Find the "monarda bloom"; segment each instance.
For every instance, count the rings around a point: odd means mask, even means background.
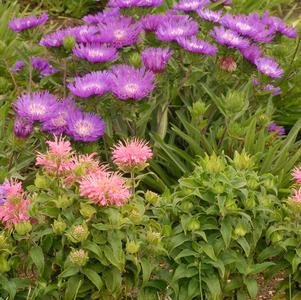
[[[117,48],[121,48],[125,46],[129,46],[134,44],[139,41],[139,37],[141,30],[142,32],[142,27],[140,23],[135,21],[132,17],[123,17],[121,18],[115,19],[110,22],[106,23],[99,24],[99,40],[107,43],[111,46]]]
[[[275,123],[271,123],[268,127],[268,132],[272,133],[278,136],[282,136],[286,134],[285,129],[281,126],[280,126]]]
[[[26,118],[30,121],[44,121],[54,116],[57,108],[57,104],[56,97],[51,94],[47,91],[42,92],[37,92],[30,94],[31,93],[21,95],[16,101],[13,105],[16,112],[18,116]]]
[[[297,183],[301,184],[301,167],[297,167],[293,169],[292,175],[296,181]]]
[[[168,48],[148,48],[143,51],[141,55],[144,66],[155,73],[159,73],[164,71],[172,55],[172,51]]]
[[[179,3],[174,4],[173,9],[181,11],[195,11],[202,8],[211,3],[211,1],[209,0],[180,0]]]
[[[70,113],[76,110],[76,104],[74,100],[70,98],[67,98],[62,100],[58,102],[57,108],[54,116],[42,122],[42,126],[41,127],[42,131],[46,131],[55,135],[59,135],[65,133],[67,129],[67,124]]]
[[[28,120],[29,119],[21,118],[17,118],[14,123],[14,134],[19,138],[26,138],[32,133],[33,129],[33,122]]]
[[[66,173],[71,170],[72,166],[72,154],[73,156],[72,148],[70,142],[63,139],[55,137],[55,141],[45,141],[48,145],[48,151],[45,153],[39,153],[36,158],[36,166],[42,166],[45,171],[50,174],[55,175],[62,175]]]
[[[247,39],[245,39],[235,32],[230,29],[226,29],[223,27],[214,27],[214,28],[210,33],[210,34],[216,41],[218,43],[222,45],[225,45],[230,48],[237,48],[239,49],[248,47],[250,43]]]
[[[156,31],[156,35],[159,40],[166,41],[172,41],[176,40],[181,37],[189,37],[195,35],[198,31],[198,23],[196,22],[188,16],[184,15],[178,15],[172,16],[172,15],[166,19],[163,19],[162,23],[159,25]]]
[[[258,70],[262,73],[272,78],[281,78],[284,72],[284,70],[283,69],[279,67],[278,63],[273,59],[268,57],[260,57],[255,60],[255,64]]]
[[[203,54],[213,56],[217,53],[217,47],[209,43],[199,39],[195,36],[193,36],[189,38],[184,37],[180,38],[177,39],[177,43],[186,50],[190,52],[195,53]]]
[[[103,120],[99,116],[95,114],[86,112],[77,111],[72,112],[69,116],[68,121],[68,127],[67,132],[73,139],[77,141],[90,142],[98,140],[102,136],[104,135],[105,129],[105,124]]]
[[[237,69],[237,65],[235,61],[232,56],[225,56],[220,59],[220,68],[225,71],[229,72],[233,72]]]
[[[222,11],[215,11],[208,9],[201,9],[197,11],[197,12],[200,18],[201,18],[205,20],[210,22],[219,23],[222,17]]]
[[[250,63],[255,64],[255,60],[260,57],[262,56],[263,52],[260,48],[260,47],[255,44],[251,44],[249,47],[245,48],[239,49],[240,52],[246,60],[248,60]]]
[[[75,77],[74,82],[68,84],[68,87],[72,94],[73,94],[81,98],[87,98],[91,96],[101,96],[105,94],[106,92],[110,91],[110,87],[109,74],[107,71],[98,71],[96,72],[92,72],[82,77]]]
[[[39,17],[34,16],[30,16],[22,18],[14,18],[8,23],[9,28],[15,31],[20,32],[24,30],[36,27],[45,23],[48,19],[48,15],[46,12]]]
[[[125,184],[125,180],[118,174],[105,172],[107,173],[99,173],[91,174],[83,178],[80,182],[80,195],[89,199],[96,204],[102,206],[121,206],[125,204],[128,200],[131,195],[130,191]]]
[[[88,24],[96,24],[105,22],[112,17],[119,17],[120,15],[120,9],[118,8],[109,8],[111,9],[106,9],[94,15],[88,15],[83,17],[84,22]]]
[[[128,100],[130,99],[139,100],[149,95],[155,88],[154,81],[155,78],[154,73],[144,68],[137,69],[131,66],[122,64],[114,66],[111,71],[110,81],[111,85],[111,91],[118,99],[123,100]]]
[[[41,76],[48,76],[56,72],[57,71],[53,66],[49,64],[48,60],[44,59],[40,57],[32,57],[31,60],[32,67],[40,72]]]
[[[297,189],[299,190],[293,189],[293,194],[291,200],[295,203],[299,205],[301,204],[301,188]]]
[[[99,63],[111,61],[117,59],[117,51],[115,48],[97,44],[93,43],[91,44],[87,44],[83,45],[83,44],[78,45],[73,48],[73,54],[79,58],[81,58],[93,63]]]
[[[153,157],[153,153],[147,142],[135,138],[122,142],[120,141],[114,148],[112,154],[112,159],[115,164],[124,172],[133,172],[142,171],[147,165],[147,161]]]

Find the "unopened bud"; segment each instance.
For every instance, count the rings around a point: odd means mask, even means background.
[[[14,225],[15,229],[18,234],[22,236],[28,233],[32,230],[32,226],[30,222],[28,221],[24,221],[26,222],[22,222]]]
[[[82,249],[76,250],[77,249],[73,249],[69,255],[70,262],[74,265],[77,266],[81,266],[79,267],[85,266],[89,259],[88,254],[87,252]]]
[[[140,248],[140,244],[134,241],[127,241],[126,246],[126,252],[130,254],[134,254],[138,252]]]
[[[86,224],[81,224],[83,225],[77,225],[73,226],[69,232],[67,234],[68,239],[75,243],[81,242],[86,240],[89,234],[89,232],[88,228]]]

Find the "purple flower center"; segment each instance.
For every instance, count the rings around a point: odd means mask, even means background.
[[[125,30],[117,29],[119,30],[115,30],[114,33],[114,37],[119,40],[123,39],[124,38],[126,34]]]
[[[76,131],[78,135],[82,136],[86,136],[90,135],[93,131],[93,127],[91,123],[91,122],[84,120],[80,120],[76,122],[75,126],[74,126]]]
[[[139,89],[139,85],[134,83],[128,83],[130,84],[126,84],[124,87],[124,89],[125,89],[127,93],[131,94],[135,94]]]
[[[47,110],[45,105],[44,105],[40,103],[31,103],[29,106],[29,110],[31,114],[38,116],[41,116],[45,114]]]

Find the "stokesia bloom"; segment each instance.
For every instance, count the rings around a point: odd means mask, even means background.
[[[282,136],[286,134],[284,133],[286,133],[284,128],[283,127],[278,125],[275,123],[271,123],[268,127],[268,132],[276,134],[278,136]]]
[[[163,19],[167,17],[165,14],[150,14],[141,18],[140,22],[142,26],[143,30],[148,31],[156,31],[158,27],[162,22]]]
[[[237,33],[236,32],[231,30],[232,29],[227,29],[223,27],[214,27],[210,34],[216,41],[219,44],[228,46],[230,48],[237,48],[239,49],[248,47],[251,43],[246,39],[242,37]]]
[[[125,181],[119,174],[115,173],[110,173],[106,172],[102,173],[91,174],[85,177],[80,180],[80,195],[89,199],[95,203],[101,206],[105,206],[112,205],[121,206],[125,204],[128,200],[131,195],[130,190],[125,186]]]
[[[118,8],[109,8],[111,9],[106,9],[94,15],[88,15],[83,17],[84,22],[90,24],[96,24],[106,22],[106,20],[107,20],[112,17],[119,17],[120,15],[120,9]]]
[[[57,108],[57,104],[56,97],[51,94],[47,91],[42,92],[35,92],[31,94],[29,93],[21,95],[16,101],[13,105],[16,112],[18,116],[26,118],[31,121],[44,121],[54,116]]]
[[[273,59],[268,57],[260,57],[255,60],[255,64],[258,70],[262,73],[272,78],[281,78],[284,71],[283,69],[279,67],[278,63]]]
[[[97,44],[91,43],[93,44],[87,44],[83,45],[83,44],[78,45],[73,48],[73,54],[79,58],[85,59],[90,62],[97,63],[111,61],[117,59],[117,51],[115,48]]]
[[[60,175],[68,173],[72,167],[72,154],[73,156],[72,148],[70,142],[63,139],[55,137],[55,141],[45,141],[48,145],[48,151],[45,153],[38,153],[36,160],[36,166],[42,166],[47,173],[51,174]]]
[[[69,115],[68,122],[68,127],[67,132],[74,140],[79,141],[90,142],[98,140],[102,136],[104,135],[105,129],[105,124],[103,120],[97,115],[92,113],[78,111],[74,111]]]
[[[32,133],[33,129],[33,122],[25,118],[17,118],[14,123],[14,135],[20,138],[26,138]]]
[[[11,29],[18,32],[28,29],[33,28],[45,23],[48,19],[48,15],[47,13],[43,13],[40,17],[33,16],[29,16],[21,18],[14,18],[10,21],[8,25],[10,28]]]
[[[107,71],[96,71],[98,72],[93,72],[89,73],[82,77],[75,77],[74,81],[73,83],[69,83],[68,86],[69,90],[75,95],[81,98],[87,98],[91,96],[101,96],[105,94],[106,92],[110,91],[110,87],[109,74]]]
[[[268,84],[264,86],[260,89],[264,91],[269,91],[273,92],[270,94],[275,95],[281,95],[282,93],[282,91],[280,87],[277,87],[271,84]]]
[[[196,34],[198,30],[198,23],[192,19],[188,16],[184,15],[177,15],[175,16],[171,15],[171,16],[163,20],[156,30],[156,35],[159,40],[166,41],[171,41],[176,40],[181,37],[187,37],[192,36]]]
[[[106,40],[102,39],[99,34],[99,28],[98,26],[90,25],[81,25],[83,26],[78,26],[71,28],[70,29],[70,35],[74,37],[77,42],[81,43],[106,42]]]
[[[217,23],[221,20],[222,16],[222,12],[221,10],[217,11],[215,11],[208,9],[201,9],[197,11],[197,12],[200,18],[201,18],[208,21],[212,22]]]
[[[199,39],[195,36],[190,37],[192,38],[181,37],[183,38],[178,38],[177,41],[178,44],[185,49],[190,52],[208,55],[213,56],[217,53],[217,47],[209,43]]]
[[[113,161],[122,171],[127,172],[142,171],[147,165],[147,161],[153,157],[153,153],[147,142],[134,138],[130,140],[125,140],[124,142],[120,141],[114,148],[112,153],[112,157]]]
[[[241,49],[239,49],[240,52],[243,56],[246,59],[250,62],[254,64],[256,59],[262,56],[263,52],[260,48],[260,47],[255,44],[251,44],[249,47]]]
[[[40,57],[32,57],[31,60],[31,62],[33,69],[36,69],[40,71],[41,76],[48,76],[56,72],[57,71],[53,66],[49,64],[48,60],[44,59]]]
[[[113,7],[123,8],[136,7],[141,7],[145,6],[146,7],[159,6],[163,4],[163,0],[110,0],[108,4],[108,6]]]
[[[175,4],[174,3],[173,9],[183,11],[195,11],[202,8],[211,3],[211,1],[209,0],[180,0],[180,2]]]
[[[58,102],[57,108],[53,117],[46,120],[42,122],[42,126],[41,127],[42,131],[46,131],[56,135],[59,135],[65,133],[67,129],[67,125],[68,117],[70,113],[76,110],[76,105],[75,101],[71,98],[67,98],[62,100]]]
[[[111,22],[99,24],[99,41],[107,43],[113,47],[118,48],[122,48],[122,47],[131,45],[139,41],[139,36],[142,29],[140,22],[135,22],[134,18],[128,17],[124,17],[120,18],[111,20]]]
[[[293,170],[292,175],[295,179],[297,183],[301,184],[301,167],[295,167]]]
[[[112,68],[111,73],[110,79],[111,85],[111,91],[118,99],[122,100],[126,100],[130,99],[139,100],[149,95],[155,88],[154,81],[155,78],[154,73],[144,68],[135,69],[133,66],[121,64],[123,65],[117,65]]]
[[[163,71],[166,67],[172,55],[172,51],[168,48],[148,48],[143,51],[141,55],[144,66],[155,73],[159,73]]]
[[[16,62],[13,67],[12,66],[10,70],[12,73],[16,73],[20,71],[25,67],[25,63],[21,60],[20,60],[16,61]]]
[[[42,46],[49,47],[58,47],[62,46],[64,42],[64,38],[68,36],[72,36],[71,29],[72,28],[65,28],[67,29],[62,29],[46,35],[42,38],[39,44]]]
[[[278,17],[273,16],[268,18],[268,23],[272,29],[273,28],[276,31],[290,38],[296,38],[298,35],[296,29],[287,25],[285,22]]]

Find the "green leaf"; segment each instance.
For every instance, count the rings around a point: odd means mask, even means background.
[[[103,272],[103,279],[108,290],[113,293],[119,291],[121,288],[122,280],[120,271],[117,268],[113,267],[112,268],[108,270]]]
[[[250,269],[249,270],[248,274],[251,275],[257,274],[262,272],[264,271],[271,266],[275,265],[275,263],[271,262],[263,262],[265,263],[257,264],[252,265]]]
[[[221,231],[222,237],[225,243],[226,247],[227,248],[228,248],[231,242],[232,236],[232,226],[230,220],[228,218],[224,218],[221,224]]]
[[[71,266],[67,268],[60,274],[59,273],[59,277],[65,278],[68,277],[76,275],[79,271],[79,267],[73,267]]]
[[[249,256],[250,252],[250,246],[246,239],[244,237],[242,238],[237,239],[237,243],[242,247],[247,257]]]
[[[199,254],[196,252],[190,249],[185,249],[181,251],[174,259],[176,261],[178,261],[180,258],[192,256],[197,257]]]
[[[83,274],[87,276],[87,277],[96,287],[99,291],[102,288],[103,284],[102,280],[99,275],[98,273],[93,270],[88,268],[84,268],[82,271]]]
[[[211,297],[210,299],[214,300],[218,300],[222,299],[222,295],[221,288],[219,280],[217,276],[208,276],[210,277],[203,278],[204,282],[206,283],[211,295]]]
[[[65,297],[64,300],[74,300],[78,298],[76,297],[79,289],[81,286],[83,282],[82,277],[80,276],[73,276],[68,280],[66,289],[65,293]]]
[[[38,269],[39,273],[42,274],[44,270],[44,266],[45,262],[44,261],[44,256],[43,251],[39,246],[35,246],[30,249],[30,253],[29,253],[31,258]]]
[[[256,299],[256,298],[258,291],[258,286],[256,280],[252,278],[246,278],[245,277],[244,282],[247,288],[249,294],[251,298],[252,299]]]
[[[142,258],[141,261],[142,273],[143,283],[146,283],[149,279],[151,275],[152,271],[154,268],[154,266],[150,263],[148,259],[144,258]]]
[[[173,276],[173,280],[174,282],[182,278],[190,278],[198,274],[198,269],[194,267],[193,268],[189,268],[186,264],[180,264],[175,271]]]

